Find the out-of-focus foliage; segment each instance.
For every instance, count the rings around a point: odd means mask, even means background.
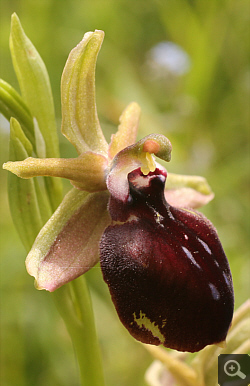
[[[86,31],[101,29],[105,31],[106,36],[97,64],[97,105],[102,126],[108,139],[117,125],[119,115],[126,104],[133,100],[137,101],[142,109],[140,137],[155,132],[167,135],[173,144],[173,158],[167,169],[172,172],[186,174],[200,174],[207,178],[215,193],[215,199],[203,210],[216,226],[231,266],[235,288],[235,298],[237,307],[247,298],[249,290],[249,209],[248,205],[249,139],[249,29],[249,6],[247,0],[200,0],[139,0],[135,1],[127,0],[61,0],[2,0],[0,8],[1,21],[0,54],[0,77],[18,88],[11,62],[8,44],[11,13],[17,13],[26,32],[40,53],[48,69],[55,101],[59,130],[60,126],[60,78],[67,57],[71,49],[79,42]],[[48,293],[36,291],[33,287],[33,279],[26,274],[24,263],[25,253],[12,224],[8,207],[7,192],[7,172],[0,170],[1,186],[0,194],[1,210],[0,222],[1,274],[1,382],[4,386],[79,385],[72,347],[64,326]],[[87,274],[92,292],[98,332],[103,354],[106,379],[109,386],[145,385],[144,373],[151,361],[149,354],[129,336],[118,320],[101,277],[100,269],[96,267]],[[0,117],[0,153],[1,163],[8,161],[8,148],[9,128],[7,122]],[[172,51],[159,51],[157,57],[152,48],[161,42],[171,42]],[[60,135],[62,157],[72,157],[72,149]],[[178,68],[184,56],[187,60],[177,73],[164,56],[165,52]]]

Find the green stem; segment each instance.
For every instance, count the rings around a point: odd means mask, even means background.
[[[85,278],[82,276],[52,293],[57,307],[65,323],[71,338],[79,364],[82,386],[104,386],[104,381],[101,358],[99,348],[95,327],[92,305],[88,288]]]

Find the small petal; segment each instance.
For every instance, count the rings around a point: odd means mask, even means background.
[[[101,129],[97,114],[95,98],[95,69],[97,56],[101,46],[104,36],[104,32],[97,30],[94,32],[87,32],[82,40],[71,52],[66,63],[62,76],[61,87],[62,117],[62,132],[65,136],[75,147],[79,154],[90,150],[99,153],[107,155],[108,146]]]
[[[102,155],[90,152],[85,152],[77,158],[67,159],[56,158],[46,159],[39,159],[30,157],[21,162],[8,162],[3,165],[3,168],[10,171],[19,177],[24,178],[30,178],[40,176],[49,176],[66,178],[70,180],[73,186],[81,190],[84,190],[90,192],[106,190],[105,175],[105,170],[107,167],[107,159]]]
[[[47,223],[40,232],[26,260],[26,266],[29,274],[35,277],[37,289],[45,289],[49,291],[53,291],[68,282],[83,274],[95,265],[99,259],[98,242],[105,228],[110,222],[110,217],[107,210],[107,204],[109,196],[107,192],[89,193],[79,191],[73,188],[64,198],[61,204]]]
[[[165,197],[166,199],[169,204],[176,207],[191,208],[195,209],[203,206],[207,204],[214,198],[214,194],[213,193],[207,194],[203,194],[196,190],[191,188],[186,187],[182,187],[184,188],[172,189],[168,190],[167,188],[165,191]]]
[[[168,203],[171,205],[178,207],[194,208],[198,208],[205,205],[213,199],[214,195],[208,183],[204,177],[198,176],[187,175],[183,175],[168,173],[168,178],[166,184],[165,196]]]
[[[191,188],[204,195],[210,195],[213,193],[208,183],[204,177],[192,175],[183,175],[171,173],[168,173],[168,177],[166,183],[166,189],[170,189],[170,190],[174,189],[185,188],[183,187]]]
[[[111,140],[109,147],[109,155],[111,159],[119,152],[123,149],[135,143],[136,139],[141,111],[140,107],[137,103],[133,102],[133,103],[129,104],[122,114],[120,118],[120,124],[117,133],[112,135]]]

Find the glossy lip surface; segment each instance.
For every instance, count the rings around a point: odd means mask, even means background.
[[[104,279],[108,285],[114,303],[121,321],[134,337],[143,342],[157,345],[162,344],[167,347],[183,351],[198,351],[207,345],[224,341],[231,322],[233,311],[233,291],[231,274],[227,260],[215,229],[211,223],[201,214],[192,210],[172,208],[164,199],[164,189],[166,174],[157,169],[145,176],[138,169],[128,174],[130,193],[126,203],[122,203],[111,196],[109,206],[111,216],[115,222],[105,230],[100,245],[102,270]]]

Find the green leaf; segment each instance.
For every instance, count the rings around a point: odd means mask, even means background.
[[[22,96],[33,118],[35,118],[44,139],[46,147],[46,157],[59,157],[59,148],[53,101],[52,93],[48,74],[45,65],[37,51],[31,42],[25,34],[17,15],[14,13],[11,19],[11,24],[10,47],[13,63],[20,87]],[[59,179],[50,178],[46,180],[46,186],[53,210],[60,204],[62,196],[62,185]]]
[[[35,118],[34,119],[33,121],[34,125],[35,140],[36,146],[36,151],[37,157],[41,158],[45,158],[46,156],[46,145],[42,134],[40,130],[37,122]]]
[[[32,117],[27,106],[20,95],[19,95],[15,89],[6,82],[0,79],[0,111],[9,121],[11,117],[16,118],[21,125],[26,137],[28,138],[32,145],[35,151],[35,142],[34,129],[33,124]]]
[[[10,47],[13,63],[20,87],[22,96],[28,107],[31,113],[32,117],[35,117],[46,143],[46,157],[59,157],[59,149],[54,110],[54,105],[50,83],[46,67],[39,54],[31,42],[25,34],[17,15],[14,13],[11,19],[11,24]]]
[[[48,203],[46,201],[46,197],[42,194],[37,181],[33,180],[23,180],[12,174],[9,174],[8,179],[8,187],[9,201],[12,218],[21,239],[26,249],[29,250],[34,242],[36,236],[46,220],[48,219],[51,213]],[[10,122],[10,159],[14,161],[29,157],[32,153],[32,146],[31,144],[24,134],[20,125],[13,117]]]
[[[94,266],[99,261],[99,240],[104,230],[111,222],[107,207],[109,196],[108,192],[87,193],[73,188],[64,198],[61,204],[49,220],[41,230],[26,260],[26,266],[28,273],[36,278],[36,285],[38,289],[45,289],[49,291],[53,291],[81,275]]]
[[[97,114],[95,98],[95,69],[97,56],[101,46],[104,36],[104,32],[96,30],[95,32],[89,32],[85,34],[83,39],[70,53],[63,72],[61,86],[62,114],[62,132],[69,141],[74,145],[79,155],[87,150],[107,155],[108,146],[101,129]]]

